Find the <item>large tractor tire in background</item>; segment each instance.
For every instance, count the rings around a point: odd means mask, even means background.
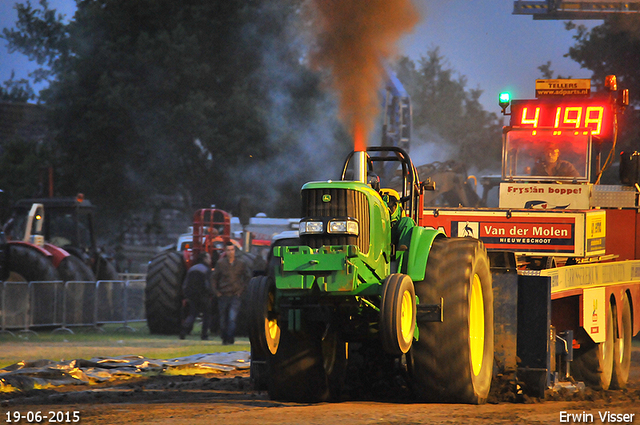
[[[421,304],[439,304],[443,298],[443,322],[422,322],[418,314],[419,339],[414,342],[407,358],[413,388],[421,400],[478,404],[486,402],[491,385],[494,359],[494,337],[492,281],[487,254],[482,241],[470,238],[435,239],[428,258],[425,281],[415,282],[415,290]]]
[[[149,265],[146,281],[145,296],[145,304],[147,324],[152,334],[164,334],[168,335],[179,334],[181,326],[182,285],[186,272],[186,268],[181,254],[175,251],[164,251],[152,259]]]
[[[614,366],[614,348],[615,342],[612,311],[613,306],[609,303],[606,313],[606,330],[605,341],[601,343],[595,343],[587,337],[588,341],[581,344],[580,348],[574,350],[574,359],[571,365],[571,374],[575,380],[584,382],[586,386],[590,387],[597,390],[607,390],[611,386]]]
[[[614,347],[614,362],[611,388],[618,389],[626,388],[630,372],[632,340],[632,328],[631,307],[629,295],[624,294],[623,307],[622,315],[620,319],[620,337],[616,339]]]
[[[24,282],[43,281],[41,282],[58,281],[61,279],[58,272],[49,258],[34,247],[20,244],[8,244],[8,263],[9,275],[7,281]],[[33,324],[48,324],[53,323],[57,320],[53,316],[53,307],[51,303],[54,298],[53,293],[54,289],[51,287],[51,291],[45,290],[37,291],[34,295],[36,298],[32,301],[35,308],[33,315]]]

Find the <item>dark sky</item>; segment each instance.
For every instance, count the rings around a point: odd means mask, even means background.
[[[590,71],[582,69],[574,62],[563,56],[574,43],[573,32],[565,30],[563,21],[534,21],[531,16],[512,15],[513,0],[472,1],[468,0],[414,0],[421,13],[421,21],[413,33],[405,37],[400,44],[400,51],[416,60],[430,49],[439,45],[441,54],[448,60],[448,66],[467,78],[469,88],[481,88],[484,92],[481,100],[488,111],[499,112],[496,99],[500,91],[510,90],[515,98],[526,98],[533,97],[536,78],[542,78],[537,66],[552,61],[552,69],[558,74],[580,78],[590,78]],[[14,69],[18,78],[25,77],[33,67],[23,55],[8,53],[5,43],[0,44],[0,82],[7,80]],[[16,16],[13,0],[0,0],[0,28],[13,26]],[[73,0],[49,0],[50,6],[71,18],[76,4]],[[576,21],[589,26],[599,25],[601,21]]]
[[[484,92],[481,100],[487,110],[498,113],[500,109],[497,104],[498,94],[502,91],[510,91],[513,98],[534,98],[535,80],[542,77],[537,67],[551,60],[551,68],[557,74],[579,78],[591,78],[591,71],[584,69],[570,59],[562,57],[576,41],[572,38],[576,31],[565,31],[564,21],[534,21],[531,16],[513,15],[513,0],[472,1],[466,0],[417,0],[422,16],[421,22],[414,32],[402,41],[401,46],[405,54],[417,59],[431,48],[439,46],[440,52],[448,61],[450,67],[466,77],[470,88],[481,88]],[[591,28],[602,23],[596,20],[574,22]]]

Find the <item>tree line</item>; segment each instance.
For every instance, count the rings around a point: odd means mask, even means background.
[[[170,0],[78,0],[74,17],[68,21],[50,8],[46,0],[35,4],[17,3],[18,21],[1,32],[11,51],[21,52],[41,66],[28,80],[9,80],[0,87],[0,97],[6,101],[36,101],[45,109],[52,138],[44,142],[2,141],[0,160],[3,167],[0,186],[14,200],[38,189],[38,180],[28,173],[35,163],[54,167],[56,195],[71,195],[81,191],[100,207],[101,216],[118,224],[131,212],[145,209],[154,195],[181,194],[186,210],[215,204],[236,213],[241,197],[249,197],[253,212],[263,211],[272,216],[299,216],[299,190],[304,181],[337,178],[345,154],[353,148],[348,132],[337,119],[335,96],[327,91],[320,75],[306,66],[305,21],[302,0],[281,1],[275,0],[189,0],[181,2]],[[437,47],[416,61],[402,56],[393,67],[413,99],[414,146],[434,141],[446,144],[457,160],[480,170],[499,166],[501,120],[480,105],[481,88],[469,89],[465,77],[449,67]],[[594,80],[607,73],[617,73],[623,85],[637,94],[638,69],[621,56],[625,52],[638,52],[632,22],[626,34],[611,19],[588,33],[577,28],[576,45],[568,55],[594,72]],[[45,81],[49,85],[36,96],[30,84]],[[619,56],[602,46],[618,45]]]

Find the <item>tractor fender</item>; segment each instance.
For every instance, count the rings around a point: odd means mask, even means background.
[[[429,253],[434,241],[438,238],[442,238],[446,237],[445,233],[441,230],[421,227],[416,227],[412,228],[409,250],[403,254],[401,268],[405,273],[409,275],[414,282],[418,282],[424,280]]]
[[[53,265],[57,268],[62,260],[72,254],[57,246],[45,242],[43,249],[47,251],[52,257]]]
[[[10,245],[21,245],[38,252],[42,255],[50,259],[56,269],[57,268],[61,260],[69,254],[64,250],[60,248],[50,245],[54,248],[50,250],[46,243],[44,247],[32,244],[32,243],[21,241],[8,241],[7,243]]]
[[[43,255],[51,260],[53,265],[57,268],[61,261],[66,257],[70,255],[68,252],[56,246],[50,244],[46,244],[42,247],[31,243],[22,241],[13,240],[8,242],[8,244],[21,245],[37,251]]]

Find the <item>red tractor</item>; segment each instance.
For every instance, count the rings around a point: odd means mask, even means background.
[[[100,251],[97,247],[93,229],[94,206],[81,195],[74,197],[24,199],[17,202],[13,209],[12,215],[3,228],[6,240],[5,250],[6,256],[2,266],[2,280],[31,282],[38,281],[75,281],[118,280],[118,275],[114,267]],[[51,308],[44,308],[51,302],[45,289],[35,292],[35,310],[33,320],[34,324],[46,324],[55,322]],[[80,290],[86,293],[75,293],[74,300],[87,306],[77,310],[78,317],[72,319],[77,323],[89,323],[93,315],[93,295],[89,286],[83,286]]]
[[[182,295],[182,285],[186,272],[200,252],[206,251],[211,254],[214,268],[216,262],[223,250],[225,244],[231,240],[231,223],[230,216],[227,212],[217,209],[201,209],[195,212],[193,220],[193,237],[191,243],[179,245],[176,250],[166,250],[158,254],[150,261],[146,280],[145,303],[147,323],[151,333],[158,334],[178,334],[181,326],[183,293]]]

